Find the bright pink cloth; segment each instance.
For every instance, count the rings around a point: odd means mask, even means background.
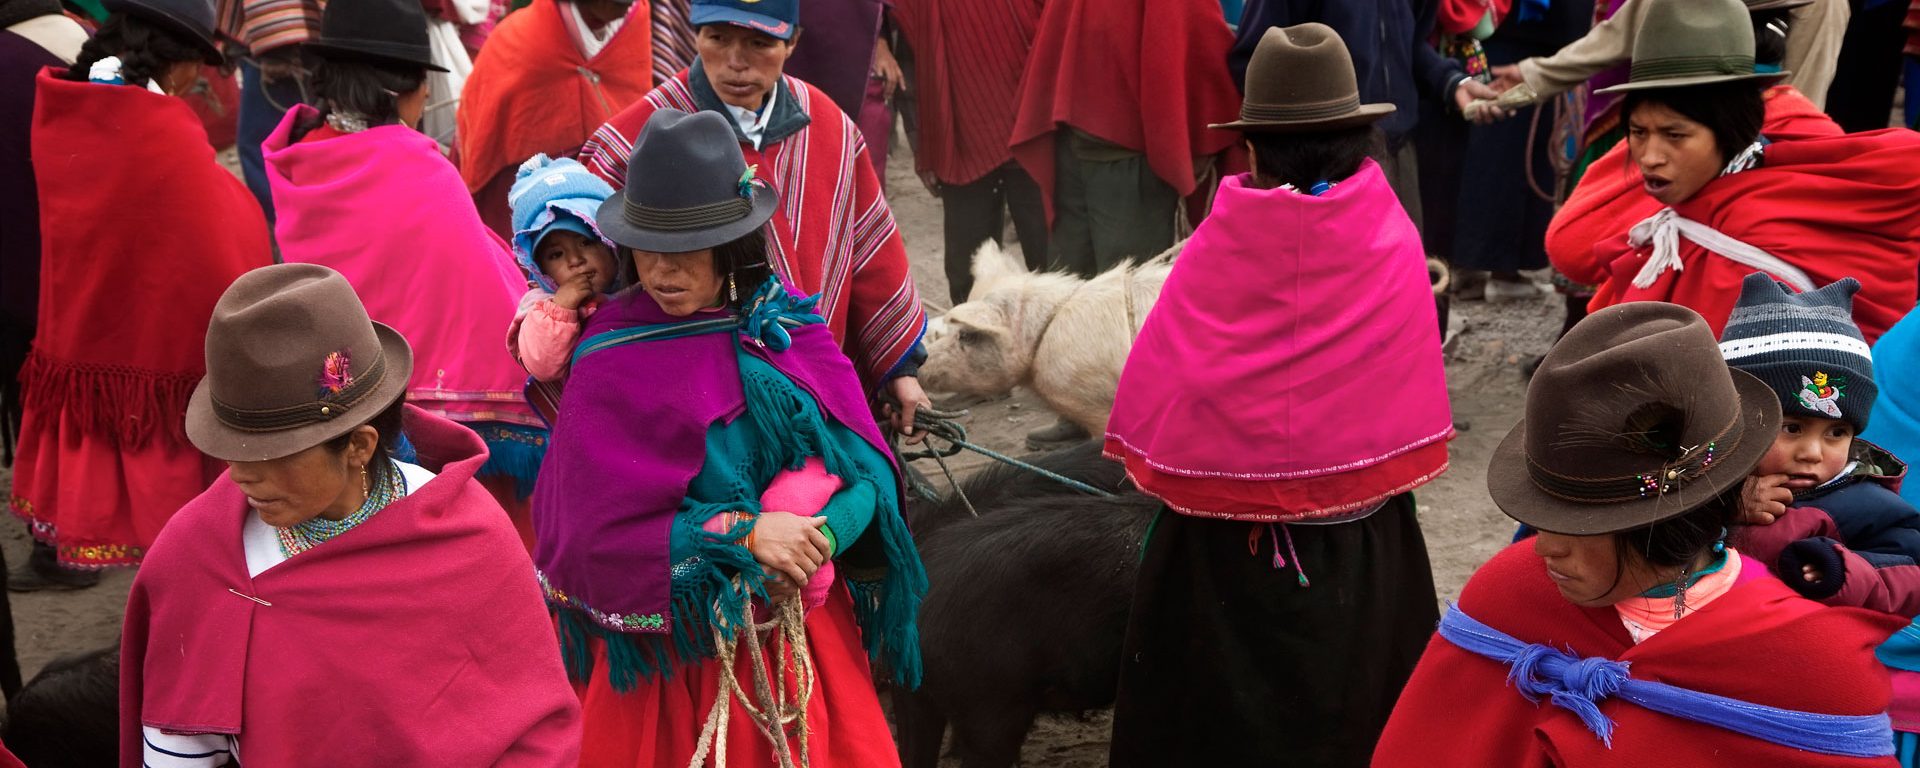
[[[1372,160],[1318,198],[1284,188],[1257,189],[1244,174],[1223,180],[1210,215],[1187,243],[1133,348],[1120,381],[1106,438],[1107,453],[1126,462],[1137,485],[1182,512],[1202,516],[1280,522],[1339,517],[1425,483],[1447,468],[1444,442],[1453,434],[1435,312],[1421,240]]]
[[[431,138],[403,126],[391,125],[319,140],[292,142],[292,126],[316,114],[310,106],[295,106],[262,145],[277,215],[275,231],[284,262],[320,263],[341,272],[354,287],[372,318],[396,328],[411,344],[415,363],[407,399],[432,413],[463,422],[490,421],[544,427],[523,398],[525,375],[500,349],[498,331],[511,323],[518,299],[528,286],[506,243],[482,223],[459,176]]]
[[[179,512],[162,532],[133,582],[123,627],[120,709],[121,766],[141,766],[142,725],[179,733],[236,733],[248,766],[513,766],[525,768],[572,768],[580,752],[580,711],[564,669],[531,561],[498,503],[472,478],[488,456],[478,434],[410,407],[404,428],[435,477],[341,535],[250,578],[240,536],[249,503],[227,475]]]
[[[544,382],[557,382],[566,377],[583,322],[595,312],[601,302],[597,299],[589,300],[577,310],[563,309],[552,300],[552,293],[536,286],[525,294],[509,328],[507,342],[509,353],[535,378]]]
[[[802,469],[782,471],[773,478],[761,498],[762,512],[781,512],[813,517],[823,510],[832,497],[844,484],[841,479],[827,472],[821,457],[809,457]],[[801,592],[804,607],[809,611],[823,604],[833,583],[834,567],[830,558],[815,572]],[[707,531],[718,533],[727,530],[727,515],[715,515],[702,525]]]
[[[1890,669],[1893,694],[1889,709],[1895,730],[1911,733],[1920,733],[1920,673],[1899,669]]]

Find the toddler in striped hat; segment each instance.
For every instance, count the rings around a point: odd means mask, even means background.
[[[1719,344],[1728,364],[1762,379],[1777,393],[1784,418],[1773,445],[1749,478],[1743,492],[1743,518],[1754,525],[1741,532],[1741,550],[1775,566],[1785,582],[1803,595],[1826,602],[1900,611],[1912,617],[1920,608],[1920,513],[1896,494],[1906,466],[1889,453],[1855,436],[1867,425],[1876,394],[1870,348],[1852,319],[1852,297],[1861,284],[1848,277],[1814,291],[1794,293],[1764,273],[1748,274]]]

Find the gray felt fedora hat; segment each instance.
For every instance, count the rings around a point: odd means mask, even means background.
[[[660,109],[649,118],[633,144],[624,188],[605,201],[597,211],[598,227],[609,239],[628,248],[659,253],[682,253],[716,247],[749,234],[770,219],[777,206],[776,192],[750,174],[730,120],[716,112],[702,111],[691,114],[673,109]]]
[[[1753,80],[1756,86],[1784,79],[1790,72],[1755,73],[1755,45],[1750,8],[1738,0],[1672,0],[1654,3],[1646,10],[1634,37],[1629,82],[1597,91],[1603,94]]]
[[[190,442],[208,456],[229,461],[266,461],[290,455],[325,442],[367,423],[403,396],[414,367],[409,343],[392,328],[372,321],[348,280],[333,269],[314,264],[288,263],[257,268],[237,278],[216,303],[205,341],[207,373],[190,397],[185,426]]]
[[[1393,104],[1364,104],[1360,101],[1355,69],[1350,54],[1339,34],[1331,27],[1317,22],[1266,30],[1249,61],[1240,120],[1209,127],[1247,132],[1299,132],[1329,130],[1369,124],[1396,111]]]

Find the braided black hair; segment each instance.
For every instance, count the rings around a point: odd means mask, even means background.
[[[64,79],[76,82],[88,82],[93,64],[105,58],[118,56],[122,63],[121,77],[130,84],[145,85],[177,63],[203,61],[207,55],[195,41],[137,16],[116,12],[84,43],[76,60],[64,75]]]

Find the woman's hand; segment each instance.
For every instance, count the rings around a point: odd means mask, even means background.
[[[819,529],[827,523],[825,517],[806,517],[782,513],[768,513],[759,516],[754,528],[750,550],[755,558],[767,571],[767,586],[770,596],[774,595],[776,586],[789,595],[795,594],[831,555],[830,545],[825,535]]]
[[[890,104],[895,96],[905,87],[905,75],[895,58],[887,41],[884,37],[878,40],[875,48],[871,70],[871,76],[883,80],[885,84],[884,91],[886,102]]]
[[[1779,517],[1785,514],[1793,500],[1792,491],[1783,485],[1789,478],[1784,474],[1749,476],[1744,482],[1737,523],[1748,525],[1770,525]]]

